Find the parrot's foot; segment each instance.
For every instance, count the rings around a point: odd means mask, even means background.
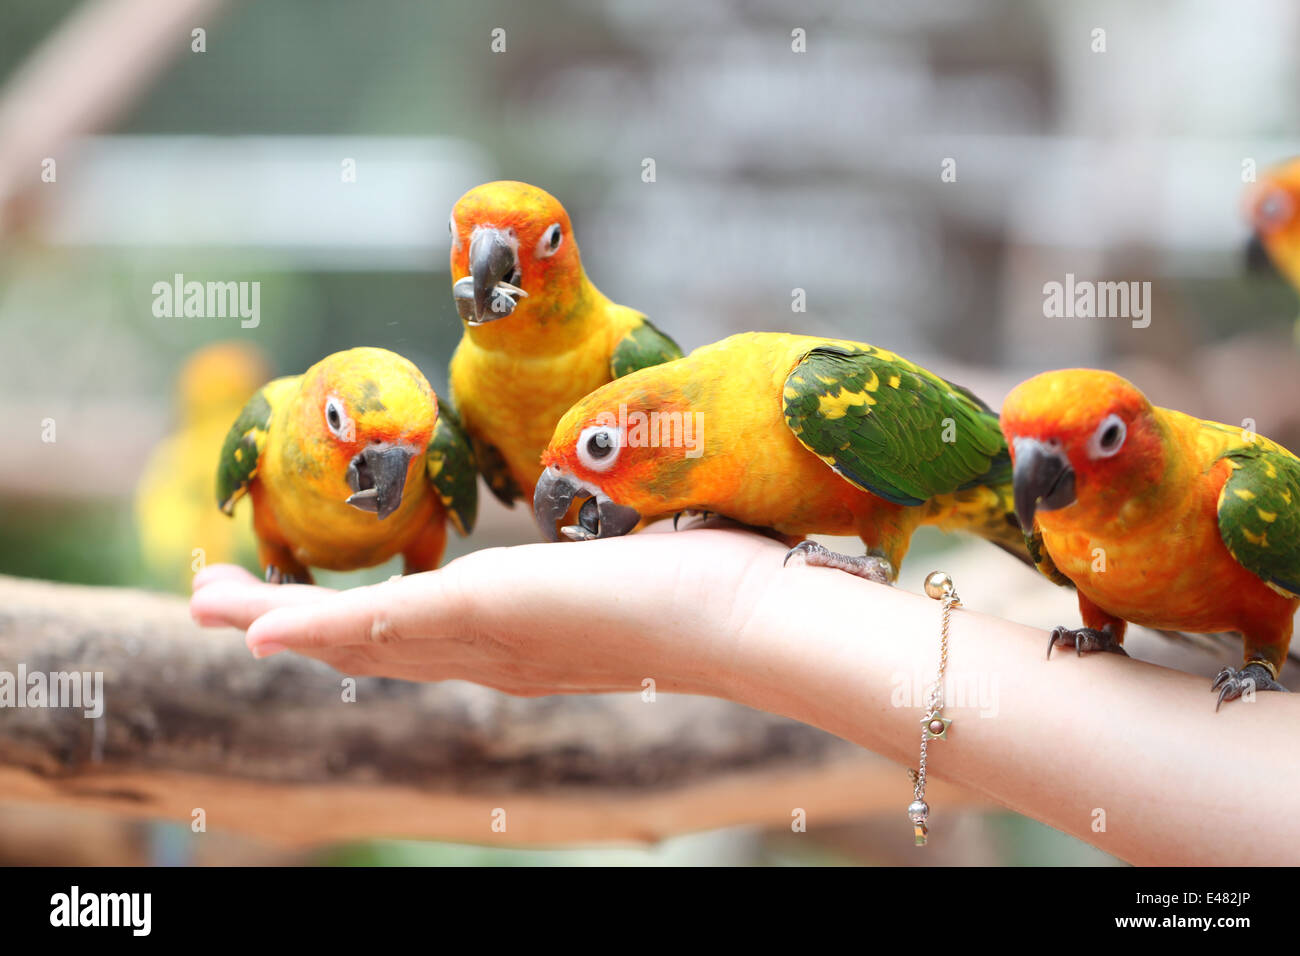
[[[713,512],[689,509],[675,513],[673,519],[673,527],[674,531],[679,530],[679,522],[681,518],[686,517],[690,518],[694,517],[698,517],[701,523],[707,520],[713,516]]]
[[[810,566],[835,568],[874,582],[888,585],[892,583],[896,574],[891,562],[881,556],[870,554],[854,556],[834,552],[816,542],[805,540],[787,551],[783,565],[787,564],[791,558],[797,555],[802,557],[805,565]]]
[[[1212,685],[1212,690],[1219,690],[1216,713],[1224,701],[1237,699],[1249,690],[1289,692],[1287,688],[1276,681],[1268,667],[1258,662],[1252,662],[1238,670],[1226,667],[1219,672]]]
[[[290,573],[286,573],[274,565],[267,565],[265,569],[265,582],[272,584],[307,584],[311,583],[310,577],[300,577]]]
[[[1057,646],[1066,647],[1073,646],[1080,657],[1084,654],[1098,651],[1116,653],[1122,656],[1129,656],[1115,637],[1109,623],[1100,630],[1089,628],[1070,629],[1063,626],[1055,627],[1049,636],[1049,644],[1047,654],[1049,660],[1053,648]]]

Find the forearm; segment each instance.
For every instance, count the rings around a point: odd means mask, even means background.
[[[960,608],[953,613],[945,713],[954,720],[948,739],[931,743],[928,770],[1136,864],[1294,863],[1300,852],[1300,762],[1286,735],[1300,729],[1300,699],[1272,693],[1217,713],[1205,680],[1117,656],[1059,653],[1045,661],[1045,633]],[[763,590],[736,636],[725,694],[743,703],[818,726],[909,766],[916,764],[925,695],[938,663],[940,604],[931,599],[821,570],[789,569]],[[899,818],[911,797],[900,773]],[[942,827],[943,806],[932,807],[932,824]]]

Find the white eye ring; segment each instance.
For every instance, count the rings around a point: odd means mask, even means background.
[[[331,395],[327,399],[324,412],[327,426],[334,435],[344,441],[351,441],[355,439],[355,427],[353,422],[348,416],[344,408],[343,402],[335,396]]]
[[[620,435],[617,428],[607,425],[597,425],[584,428],[579,436],[576,449],[578,458],[582,465],[592,471],[601,472],[608,470],[618,459],[621,449]]]
[[[459,251],[460,247],[460,239],[453,212],[449,217],[448,224],[452,247],[453,251]]]
[[[552,224],[543,234],[537,243],[536,258],[547,258],[554,254],[562,246],[563,232],[559,222]]]
[[[1126,424],[1117,414],[1111,413],[1099,425],[1090,440],[1088,450],[1089,456],[1094,459],[1100,459],[1112,457],[1120,451],[1126,439]]]

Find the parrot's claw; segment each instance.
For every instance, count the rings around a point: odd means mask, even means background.
[[[854,556],[834,552],[814,541],[806,540],[788,550],[782,565],[788,565],[789,560],[796,555],[801,556],[805,565],[819,567],[831,567],[877,583],[891,585],[895,577],[895,570],[888,560],[877,555],[870,554]]]
[[[1228,667],[1223,668],[1216,677],[1210,689],[1219,691],[1216,707],[1216,713],[1224,701],[1236,700],[1248,691],[1272,691],[1289,692],[1287,688],[1276,681],[1268,668],[1260,663],[1252,662],[1238,670]]]
[[[286,573],[279,568],[273,565],[267,565],[265,569],[265,582],[272,584],[292,584],[307,583],[305,579],[300,578],[292,574]]]
[[[1114,635],[1109,624],[1100,629],[1086,628],[1071,629],[1063,626],[1055,627],[1050,634],[1047,655],[1049,659],[1053,648],[1057,646],[1066,647],[1074,646],[1078,656],[1097,651],[1114,653],[1128,657],[1127,653]]]
[[[706,521],[713,516],[713,512],[705,510],[698,510],[689,509],[675,513],[673,519],[673,527],[674,531],[679,530],[679,520],[683,517],[699,517],[701,522]]]

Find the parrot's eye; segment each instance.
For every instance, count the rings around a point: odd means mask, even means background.
[[[554,254],[560,247],[563,237],[561,223],[554,223],[544,232],[538,243],[536,254],[538,258],[545,258]]]
[[[1095,432],[1090,442],[1089,454],[1093,458],[1107,458],[1116,454],[1123,446],[1126,436],[1126,425],[1118,415],[1110,414],[1102,421]]]
[[[353,424],[345,412],[341,400],[331,395],[327,400],[325,407],[325,417],[327,425],[332,433],[337,437],[346,441],[352,440],[355,434]]]
[[[459,250],[460,246],[460,241],[456,226],[454,212],[449,218],[448,225],[449,231],[449,235],[452,241],[453,250]]]
[[[577,453],[580,461],[586,468],[596,471],[604,471],[611,467],[617,458],[620,450],[619,433],[616,428],[605,425],[587,427],[581,432],[577,445]]]

